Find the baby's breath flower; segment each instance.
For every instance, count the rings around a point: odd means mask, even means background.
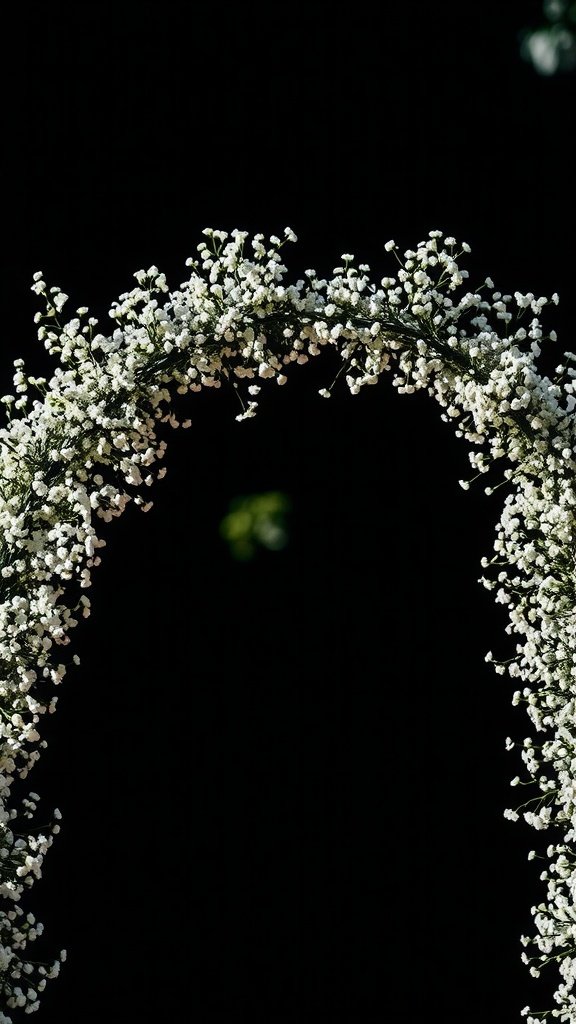
[[[457,262],[471,248],[436,229],[401,258],[394,240],[384,244],[401,265],[397,275],[371,282],[370,268],[346,252],[330,280],[305,270],[304,279],[288,285],[279,250],[297,236],[287,227],[282,238],[257,235],[206,228],[195,257],[186,260],[190,277],[173,292],[156,266],[135,273],[136,287],[112,303],[108,335],[82,305],[66,324],[59,319],[68,297],[59,287],[47,288],[42,271],[34,274],[32,289],[45,306],[36,318],[39,340],[60,362],[50,380],[29,376],[22,360],[15,360],[14,393],[2,397],[7,424],[0,428],[0,653],[3,660],[0,773],[0,891],[12,909],[0,916],[0,976],[8,1006],[34,1012],[47,979],[57,976],[66,951],[46,970],[19,955],[43,930],[34,920],[22,923],[21,895],[41,874],[43,859],[60,827],[60,811],[55,808],[49,836],[11,831],[17,812],[10,804],[12,782],[26,778],[47,742],[41,739],[41,715],[54,713],[58,697],[45,697],[45,686],[60,686],[69,667],[57,658],[78,620],[90,616],[89,588],[105,542],[98,535],[99,522],[117,519],[131,502],[145,512],[153,506],[139,492],[163,477],[166,442],[157,438],[159,424],[189,429],[192,420],[179,421],[172,408],[173,395],[227,387],[239,397],[239,422],[257,415],[256,397],[268,379],[285,385],[292,365],[303,366],[328,346],[337,352],[352,396],[390,372],[399,394],[427,390],[468,446],[473,478],[459,481],[464,490],[504,461],[505,497],[496,531],[493,558],[482,558],[483,584],[508,611],[507,635],[516,639],[515,653],[503,660],[486,655],[497,673],[518,681],[511,704],[523,704],[539,741],[506,739],[506,750],[519,748],[524,769],[510,783],[529,787],[527,802],[503,813],[511,821],[522,819],[537,830],[564,831],[565,842],[547,847],[546,899],[532,910],[537,933],[523,944],[534,943],[542,958],[529,969],[537,977],[544,962],[558,962],[562,980],[555,997],[560,1012],[575,1020],[570,992],[576,980],[576,960],[571,959],[576,911],[576,628],[573,605],[573,573],[576,544],[576,375],[574,355],[566,352],[551,381],[535,364],[542,347],[557,336],[540,321],[550,302],[531,293],[501,294],[489,277],[478,290],[465,290],[468,271]],[[35,816],[37,793],[21,800],[23,819]],[[319,396],[330,398],[336,381]],[[485,493],[498,491],[491,478]]]

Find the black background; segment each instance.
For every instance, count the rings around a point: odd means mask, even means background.
[[[63,684],[58,712],[43,724],[49,746],[28,786],[64,813],[62,828],[28,903],[47,928],[35,950],[70,952],[60,980],[48,983],[37,1024],[123,1020],[241,1024],[245,1022],[414,1022],[434,1013],[443,1021],[513,1021],[524,1004],[549,1005],[550,993],[519,964],[519,934],[530,930],[530,908],[544,893],[526,853],[539,837],[501,818],[519,762],[503,750],[505,735],[525,736],[529,724],[509,706],[513,686],[484,663],[484,653],[509,651],[504,614],[477,583],[480,557],[490,552],[502,498],[459,489],[458,478],[470,474],[466,453],[426,395],[398,396],[388,380],[351,398],[344,384],[327,403],[316,396],[334,371],[330,360],[295,370],[285,389],[268,388],[258,418],[238,425],[234,397],[224,391],[190,397],[191,432],[169,432],[168,478],[154,489],[155,508],[145,516],[132,509],[106,532],[108,544],[92,595],[93,615],[72,639],[84,662]],[[503,291],[559,292],[559,351],[572,346],[566,326],[572,323],[574,77],[543,78],[520,59],[518,32],[541,19],[539,2],[379,3],[349,4],[30,4],[4,36],[4,150],[2,392],[10,390],[12,358],[24,356],[32,370],[48,364],[34,335],[31,277],[36,269],[103,320],[113,298],[132,287],[132,272],[156,262],[176,287],[205,226],[279,233],[289,223],[300,239],[287,255],[295,278],[310,264],[326,275],[346,251],[371,264],[377,277],[395,270],[382,245],[390,237],[406,249],[435,227],[471,243],[471,284],[490,274]],[[271,489],[285,490],[293,500],[289,546],[245,564],[233,562],[217,531],[234,495]]]

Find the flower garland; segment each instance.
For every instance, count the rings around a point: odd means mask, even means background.
[[[521,954],[536,976],[544,963],[557,962],[560,978],[552,1011],[521,1011],[531,1024],[548,1016],[576,1023],[576,849],[576,777],[575,456],[576,356],[567,352],[552,381],[535,367],[545,335],[539,317],[548,300],[529,294],[501,295],[488,278],[477,292],[466,291],[458,259],[471,249],[436,230],[401,258],[393,241],[384,247],[398,256],[398,273],[373,284],[368,266],[345,254],[329,281],[310,270],[296,284],[286,284],[280,248],[296,236],[287,228],[284,240],[206,229],[187,281],[172,293],[156,267],[136,273],[137,287],[112,304],[113,333],[104,336],[83,307],[65,324],[58,319],[68,297],[35,274],[33,289],[46,302],[45,312],[36,314],[39,338],[60,363],[50,381],[28,375],[21,360],[15,360],[14,394],[3,397],[8,420],[0,435],[0,893],[12,908],[0,911],[0,989],[7,1009],[36,1010],[47,979],[57,975],[66,950],[50,965],[24,960],[26,945],[42,933],[42,925],[23,911],[18,900],[37,877],[61,816],[56,808],[46,835],[15,831],[18,817],[33,819],[39,795],[29,792],[20,812],[8,806],[15,777],[24,780],[46,746],[37,729],[41,714],[55,711],[58,698],[47,692],[63,680],[70,662],[59,655],[79,617],[91,614],[87,590],[104,544],[95,526],[121,515],[130,500],[147,512],[152,505],[137,492],[165,474],[159,464],[167,444],[157,436],[160,424],[181,425],[170,408],[171,396],[230,384],[242,403],[238,421],[255,415],[262,382],[269,379],[283,386],[291,363],[304,364],[327,346],[336,348],[352,395],[388,371],[401,394],[426,389],[471,448],[469,458],[477,478],[504,459],[503,482],[508,488],[492,556],[481,561],[490,574],[481,580],[509,610],[508,634],[518,637],[515,656],[494,666],[519,681],[512,703],[524,703],[540,742],[506,740],[506,748],[520,747],[526,776],[522,782],[537,793],[505,816],[524,819],[538,831],[559,825],[564,841],[547,846],[547,899],[532,909],[536,932],[522,941],[535,955]],[[0,1024],[12,1021],[0,1010]]]

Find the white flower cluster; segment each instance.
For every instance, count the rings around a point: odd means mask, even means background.
[[[26,374],[22,360],[15,362],[14,393],[3,398],[8,418],[0,439],[0,894],[13,902],[11,911],[0,911],[0,985],[7,1007],[34,1011],[47,978],[57,975],[60,961],[36,967],[40,980],[23,989],[19,982],[36,968],[19,954],[43,929],[18,904],[25,887],[41,876],[42,859],[60,826],[52,823],[49,836],[15,833],[16,809],[7,810],[15,777],[24,780],[45,746],[38,729],[41,714],[54,712],[58,698],[46,691],[63,680],[70,662],[61,654],[78,619],[91,613],[86,591],[105,544],[95,527],[120,515],[131,500],[145,511],[152,506],[138,492],[163,476],[165,441],[158,438],[160,424],[181,425],[170,406],[174,395],[227,384],[236,391],[241,405],[240,420],[254,415],[263,380],[285,384],[290,363],[304,364],[328,345],[338,350],[347,385],[353,395],[388,371],[401,394],[425,389],[442,405],[442,415],[471,446],[470,461],[476,476],[488,473],[496,460],[504,460],[503,483],[509,487],[498,529],[490,577],[482,580],[509,610],[508,632],[519,638],[514,658],[495,666],[521,682],[513,702],[524,701],[541,745],[528,738],[521,744],[527,779],[538,794],[505,815],[515,820],[520,813],[537,829],[561,827],[564,842],[548,847],[547,901],[534,908],[537,936],[522,941],[540,950],[532,973],[545,961],[558,960],[562,979],[551,1015],[576,1023],[576,1001],[572,993],[576,970],[576,856],[569,844],[576,840],[576,629],[574,579],[576,357],[568,353],[552,381],[538,372],[535,360],[546,337],[539,317],[548,300],[528,294],[501,295],[488,278],[479,291],[468,291],[458,260],[470,248],[436,230],[400,259],[394,241],[384,247],[398,257],[397,275],[372,282],[369,268],[346,253],[328,281],[311,270],[290,286],[279,250],[296,238],[289,228],[283,240],[207,229],[188,279],[172,293],[156,267],[135,274],[137,286],[112,305],[113,331],[105,336],[84,307],[67,323],[58,319],[68,297],[36,275],[33,290],[46,301],[45,312],[37,315],[40,340],[60,361],[51,381]],[[38,796],[32,793],[22,801],[22,817],[33,818]]]

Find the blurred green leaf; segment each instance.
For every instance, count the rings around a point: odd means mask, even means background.
[[[255,556],[260,547],[272,551],[279,551],[287,545],[289,538],[287,518],[292,506],[289,497],[282,491],[271,491],[236,497],[231,500],[228,513],[221,521],[219,530],[221,537],[227,542],[232,558],[246,562]]]

